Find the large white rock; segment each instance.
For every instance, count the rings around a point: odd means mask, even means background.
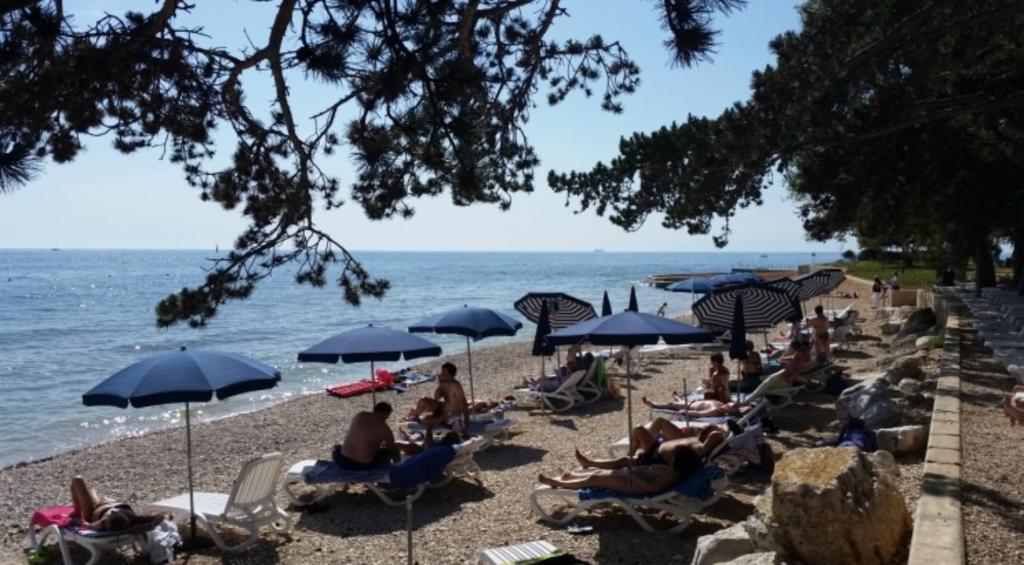
[[[894,464],[890,455],[867,455],[854,448],[798,448],[787,453],[776,465],[768,498],[755,504],[773,533],[774,538],[788,558],[806,563],[873,565],[888,565],[901,553],[911,530],[911,518],[893,475]]]
[[[710,534],[698,538],[696,549],[691,565],[711,565],[726,562],[754,551],[755,547],[742,522]]]
[[[885,450],[895,455],[902,455],[923,452],[927,445],[928,431],[924,425],[912,425],[890,428],[876,429],[876,438],[879,449]]]
[[[836,402],[837,417],[841,423],[850,418],[859,418],[864,420],[866,425],[871,429],[888,426],[898,423],[900,415],[900,410],[898,405],[888,398],[894,394],[891,389],[889,381],[886,377],[876,374],[864,379],[843,391]]]
[[[925,336],[918,337],[915,341],[915,347],[919,348],[926,347],[924,348],[930,347],[934,339],[934,336],[925,335]]]

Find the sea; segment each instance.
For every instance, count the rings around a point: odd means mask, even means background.
[[[532,340],[534,326],[514,311],[513,302],[530,291],[561,291],[591,302],[599,311],[603,292],[608,291],[615,312],[626,308],[630,287],[635,285],[641,311],[653,312],[666,301],[671,317],[688,312],[693,296],[643,286],[648,275],[689,272],[726,272],[736,268],[794,268],[800,264],[838,259],[823,253],[766,253],[472,252],[356,252],[370,274],[391,280],[391,289],[383,300],[368,299],[358,308],[345,303],[339,287],[314,288],[294,283],[294,270],[284,267],[262,283],[249,299],[224,305],[204,329],[193,329],[181,325],[164,330],[156,327],[154,307],[164,296],[202,281],[217,251],[99,250],[0,250],[0,467],[183,423],[183,406],[171,405],[140,409],[83,406],[80,396],[107,376],[144,357],[181,348],[227,351],[248,356],[280,369],[283,381],[274,389],[193,406],[192,418],[202,421],[259,409],[299,395],[320,394],[329,386],[367,377],[367,365],[298,363],[296,353],[332,335],[368,324],[402,329],[431,314],[466,304],[496,309],[523,320],[524,326],[515,337],[492,337],[474,344],[474,350],[512,340]],[[447,354],[464,352],[464,337],[429,335]],[[409,365],[403,361],[383,366],[396,369]]]

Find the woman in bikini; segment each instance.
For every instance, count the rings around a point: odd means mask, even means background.
[[[716,428],[699,437],[675,440],[663,450],[652,445],[647,448],[658,454],[657,458],[645,464],[639,463],[629,456],[613,460],[591,460],[585,457],[577,450],[577,458],[585,470],[566,472],[557,477],[538,476],[538,481],[551,487],[572,489],[591,488],[600,488],[624,495],[646,495],[659,493],[677,484],[702,467],[704,457],[719,444],[725,440],[725,434]]]
[[[713,353],[710,358],[711,364],[708,371],[708,380],[705,393],[704,398],[708,400],[718,400],[722,402],[728,402],[732,399],[729,389],[729,371],[724,362],[724,356],[720,353]]]
[[[814,308],[815,317],[808,321],[808,326],[813,330],[813,344],[815,356],[820,360],[826,360],[830,352],[830,324],[828,319],[824,314],[823,307],[819,305]]]
[[[98,531],[118,531],[136,527],[144,531],[151,529],[160,523],[164,518],[158,515],[139,515],[126,503],[117,502],[97,494],[89,488],[81,477],[75,477],[71,484],[71,494],[76,516],[80,519],[82,526]]]
[[[698,400],[690,402],[675,395],[676,401],[664,403],[656,403],[649,400],[645,397],[642,398],[643,403],[654,409],[669,410],[676,411],[681,417],[696,418],[703,418],[727,416],[741,416],[745,414],[752,408],[748,405],[737,402],[723,402],[716,400]]]

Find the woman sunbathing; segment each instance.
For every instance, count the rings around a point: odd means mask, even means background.
[[[753,408],[747,404],[736,402],[723,402],[716,400],[698,400],[690,402],[675,395],[676,401],[665,403],[655,403],[642,396],[643,403],[653,409],[670,410],[678,412],[682,416],[692,418],[702,418],[728,416],[742,416]]]
[[[625,457],[614,460],[596,461],[585,458],[577,450],[577,458],[588,470],[562,473],[559,477],[548,477],[542,474],[538,475],[538,481],[551,487],[572,489],[591,488],[600,488],[624,495],[646,495],[659,493],[674,486],[702,467],[704,455],[724,440],[724,434],[717,430],[708,434],[703,442],[698,438],[686,438],[692,441],[686,444],[676,444],[669,452],[665,462],[648,464],[634,464],[633,458]]]
[[[120,531],[135,527],[142,531],[147,531],[157,526],[164,518],[158,515],[138,515],[128,504],[117,502],[97,494],[89,488],[81,477],[75,477],[71,483],[71,495],[76,514],[84,527],[98,531]]]

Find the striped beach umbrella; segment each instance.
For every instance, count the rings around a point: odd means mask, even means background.
[[[800,289],[800,285],[795,282],[791,279],[787,277],[783,277],[766,282],[763,286],[777,288],[786,292],[794,303],[795,315],[795,319],[789,321],[800,321],[803,317],[801,308]]]
[[[594,307],[588,302],[561,292],[531,292],[518,299],[514,304],[514,308],[527,319],[535,323],[540,323],[542,305],[546,305],[548,309],[549,323],[552,330],[557,330],[568,327],[574,324],[597,317]]]
[[[800,287],[799,295],[802,301],[807,301],[814,297],[830,293],[842,283],[845,277],[842,271],[838,269],[822,269],[793,279]]]
[[[782,290],[768,286],[756,284],[746,284],[726,287],[707,294],[695,303],[693,309],[695,316],[703,326],[725,329],[732,327],[737,296],[742,297],[744,321],[746,330],[771,328],[777,324],[792,319],[797,313],[797,309],[791,296]]]

